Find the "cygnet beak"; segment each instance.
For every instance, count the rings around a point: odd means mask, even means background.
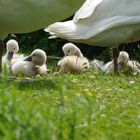
[[[8,58],[7,56],[8,60],[11,60],[13,56],[14,52],[13,54],[13,51],[8,51]]]
[[[32,61],[32,57],[30,56],[29,56],[25,58],[24,61]]]

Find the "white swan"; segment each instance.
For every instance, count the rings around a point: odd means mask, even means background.
[[[47,69],[46,62],[47,57],[45,52],[44,51],[40,49],[37,49],[33,51],[30,56],[29,56],[22,60],[18,61],[13,64],[11,70],[12,68],[12,72],[15,76],[16,75],[20,74],[18,75],[31,76],[40,75],[46,73]]]
[[[140,12],[139,8],[140,2],[139,0],[116,0],[87,0],[84,4],[77,12],[72,20],[64,22],[58,22],[48,26],[47,30],[54,33],[57,37],[59,37],[75,42],[79,42],[88,44],[92,45],[113,47],[121,43],[129,42],[134,41],[140,39]]]
[[[19,51],[19,46],[17,41],[13,39],[9,39],[11,40],[8,40],[6,44],[6,48],[7,52],[6,53],[2,58],[2,63],[8,65],[9,65],[15,61],[19,59],[25,58],[24,57],[23,53],[22,55],[21,53],[20,55],[16,53]]]
[[[54,36],[66,39],[73,42],[78,42],[87,44],[92,45],[101,46],[101,47],[105,46],[112,47],[112,48],[122,43],[130,42],[135,41],[140,39],[140,9],[139,11],[140,0],[87,0],[83,5],[76,13],[73,19],[73,20],[68,21],[64,22],[58,22],[48,26],[47,31],[51,32]]]
[[[83,71],[84,71],[85,68],[89,68],[89,64],[88,60],[84,57],[70,56],[65,56],[61,61],[60,66],[60,68],[59,72],[62,73],[79,73]]]
[[[4,0],[0,1],[0,39],[1,41],[5,39],[6,36],[10,33],[25,33],[34,31],[45,27],[54,22],[63,20],[63,19],[67,18],[72,15],[73,15],[75,11],[79,8],[84,1],[85,0],[40,0],[42,1],[36,0],[22,0],[18,1],[12,0]],[[2,52],[3,48],[1,43],[0,45],[0,72],[2,71],[1,66],[1,62]]]

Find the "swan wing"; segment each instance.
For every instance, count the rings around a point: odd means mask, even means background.
[[[103,0],[86,0],[86,1],[82,6],[75,14],[74,18],[73,19],[74,22],[77,22],[81,19],[89,18],[91,16],[95,9]]]

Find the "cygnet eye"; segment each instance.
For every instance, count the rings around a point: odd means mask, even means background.
[[[68,54],[70,51],[71,50],[68,50]]]

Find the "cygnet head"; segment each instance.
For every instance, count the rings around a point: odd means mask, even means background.
[[[17,53],[19,49],[18,42],[16,40],[12,39],[11,39],[6,43],[6,47],[8,55],[8,56],[9,61],[13,56],[13,54]]]
[[[126,66],[129,60],[130,60],[129,55],[127,52],[123,51],[122,50],[119,54],[118,61],[118,68],[121,70],[123,70]]]
[[[129,55],[127,52],[123,51],[122,50],[119,54],[118,61],[118,63],[123,62],[121,63],[128,64],[126,63],[130,60]]]
[[[63,51],[66,56],[70,56],[75,55],[79,57],[80,55],[82,58],[83,55],[78,47],[72,43],[66,43],[62,48]]]
[[[37,49],[33,51],[30,56],[24,59],[24,61],[32,61],[35,65],[40,66],[41,66],[46,63],[46,59],[47,59],[46,53],[42,50],[41,49]]]

